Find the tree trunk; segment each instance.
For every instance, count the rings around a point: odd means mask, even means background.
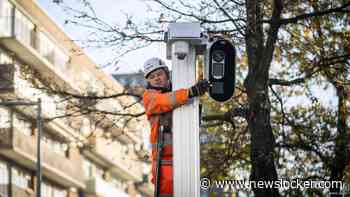
[[[336,88],[338,99],[338,110],[337,131],[337,135],[335,143],[334,158],[333,162],[331,162],[331,172],[330,181],[343,181],[343,177],[345,168],[349,159],[349,153],[347,150],[347,145],[349,142],[349,136],[346,132],[346,121],[348,117],[346,102],[345,92],[344,87],[340,86],[336,86]],[[341,192],[340,187],[333,187],[330,189],[331,197],[342,196]]]
[[[247,77],[244,83],[247,92],[249,105],[248,126],[251,136],[251,150],[250,154],[252,166],[250,180],[256,181],[256,186],[258,186],[258,181],[265,181],[265,185],[269,181],[277,180],[277,174],[274,162],[274,148],[275,142],[270,121],[270,110],[271,108],[268,93],[268,78],[269,70],[273,55],[274,47],[277,37],[279,26],[277,21],[280,17],[282,9],[282,2],[279,0],[274,0],[274,8],[270,26],[265,44],[264,43],[264,34],[261,19],[263,18],[262,9],[262,2],[255,0],[246,0],[247,18],[246,41],[249,68]],[[263,188],[253,187],[253,190],[256,197],[271,197],[280,196],[277,188],[271,188],[264,186]]]
[[[255,181],[268,181],[277,180],[277,174],[274,162],[274,146],[275,142],[274,137],[272,131],[270,120],[270,106],[269,102],[267,86],[267,82],[263,85],[260,86],[253,82],[251,87],[248,85],[247,89],[249,101],[249,110],[248,125],[251,136],[251,150],[250,154],[252,165],[250,180]],[[253,188],[256,197],[279,196],[278,190],[273,188]],[[255,77],[249,77],[245,80],[250,80]]]

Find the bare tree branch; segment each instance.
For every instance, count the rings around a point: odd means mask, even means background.
[[[303,83],[308,79],[315,75],[317,73],[323,70],[331,68],[330,66],[341,63],[346,63],[350,57],[350,53],[326,58],[322,58],[319,62],[314,65],[318,68],[313,71],[313,72],[308,73],[303,77],[290,80],[277,79],[273,78],[269,79],[269,84],[274,85],[289,86]]]
[[[110,95],[102,96],[86,95],[82,95],[73,93],[66,91],[54,90],[42,87],[37,87],[37,89],[49,91],[50,93],[55,94],[66,96],[68,96],[72,98],[80,99],[97,100],[107,99],[120,97],[125,96],[131,96],[136,98],[139,100],[141,100],[142,96],[141,95],[126,91],[123,92]]]
[[[240,36],[244,36],[245,35],[241,27],[238,27],[240,26],[236,23],[239,21],[246,22],[246,20],[238,18],[240,19],[237,19],[236,17],[236,19],[231,16],[227,11],[228,10],[226,10],[219,4],[217,0],[213,0],[214,2],[217,6],[223,13],[226,17],[228,17],[236,28],[236,32],[237,31],[242,35]]]
[[[157,3],[166,9],[173,12],[183,16],[187,16],[188,17],[193,18],[201,22],[201,24],[208,23],[206,24],[220,23],[231,22],[231,19],[216,20],[212,20],[206,19],[202,17],[198,16],[193,13],[186,13],[174,8],[173,8],[169,5],[168,5],[164,2],[160,0],[155,0],[153,1]],[[235,19],[238,20],[243,20],[241,19]]]
[[[304,20],[310,18],[319,16],[323,16],[334,13],[350,13],[350,10],[345,8],[347,8],[350,6],[350,2],[344,4],[343,5],[336,8],[334,8],[322,11],[309,13],[308,14],[304,14],[290,18],[289,18],[280,19],[279,22],[281,25],[291,24],[289,23],[295,23],[301,20]],[[271,21],[265,21],[268,22],[270,23],[274,21],[269,20]]]

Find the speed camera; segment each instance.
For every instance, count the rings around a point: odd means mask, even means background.
[[[208,63],[208,72],[209,76],[208,81],[212,84],[209,90],[210,97],[217,101],[222,102],[229,100],[233,95],[235,87],[235,49],[231,42],[225,39],[220,39],[215,41],[209,46],[209,50],[207,59]]]

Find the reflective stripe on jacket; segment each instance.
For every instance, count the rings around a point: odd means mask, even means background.
[[[163,113],[172,111],[175,108],[184,104],[188,102],[189,98],[188,99],[189,89],[180,89],[175,91],[163,93],[157,90],[151,89],[147,89],[143,95],[143,102],[145,110],[147,117],[150,122],[151,126],[151,131],[150,140],[151,144],[157,144],[157,136],[159,125],[160,119],[160,115]]]

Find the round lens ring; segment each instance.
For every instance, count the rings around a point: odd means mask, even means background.
[[[213,52],[212,56],[214,61],[219,62],[223,61],[225,56],[225,53],[221,50],[217,50]]]

